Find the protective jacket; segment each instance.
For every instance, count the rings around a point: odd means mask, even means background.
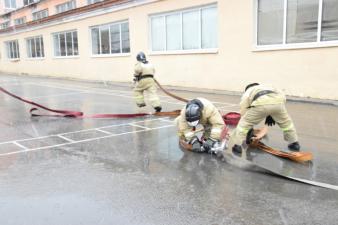
[[[284,94],[279,90],[269,86],[261,85],[258,85],[251,87],[247,90],[245,92],[242,96],[240,104],[240,114],[243,116],[247,111],[250,107],[252,107],[262,105],[273,105],[278,104],[285,103],[286,99]]]
[[[153,78],[155,73],[155,71],[154,67],[151,63],[147,62],[146,63],[140,62],[135,63],[134,74],[135,79],[137,82],[137,84],[134,89],[134,97],[137,105],[140,106],[145,105],[144,96],[144,91],[148,92],[150,102],[153,107],[161,107],[160,99],[157,95],[157,90],[156,85]]]
[[[243,140],[245,140],[247,134],[250,129],[254,126],[258,124],[269,116],[273,119],[282,130],[284,135],[284,139],[290,143],[296,142],[298,139],[295,127],[286,109],[285,105],[286,99],[284,94],[280,90],[267,86],[261,85],[257,85],[251,87],[247,89],[241,98],[240,107],[241,118],[236,128],[231,136],[231,142],[237,145],[241,145]]]
[[[148,75],[153,75],[155,74],[155,70],[153,65],[150,63],[149,62],[145,63],[141,62],[137,62],[135,65],[134,72],[135,70],[134,76],[137,78],[141,79],[143,76]]]
[[[199,124],[201,124],[204,128],[204,138],[211,138],[215,140],[220,141],[222,131],[223,131],[225,124],[221,115],[217,108],[208,100],[204,98],[196,98],[201,101],[203,105],[203,108]],[[189,126],[187,122],[185,117],[185,113],[186,107],[181,110],[180,116],[176,118],[176,122],[178,127],[178,133],[179,137],[184,139],[189,142],[195,134],[194,128]]]

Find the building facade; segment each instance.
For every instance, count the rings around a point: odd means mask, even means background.
[[[0,24],[8,23],[0,28],[0,71],[12,73],[74,78],[81,79],[127,82],[132,80],[136,53],[143,50],[156,68],[156,77],[162,84],[193,88],[202,88],[232,91],[242,91],[247,84],[252,82],[269,83],[285,91],[287,95],[338,100],[338,67],[336,66],[338,57],[338,0],[254,0],[248,1],[224,0],[107,0],[100,2],[80,0],[43,0],[39,2],[24,2],[22,6],[2,14]]]

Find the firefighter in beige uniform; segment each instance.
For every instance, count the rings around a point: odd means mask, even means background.
[[[265,117],[265,123],[269,126],[275,125],[276,122],[282,130],[284,135],[284,139],[289,143],[288,148],[294,151],[299,151],[300,147],[295,127],[290,117],[287,112],[285,105],[286,99],[284,94],[280,91],[271,87],[261,85],[257,83],[252,83],[245,88],[245,92],[241,98],[240,109],[241,118],[231,138],[234,144],[233,151],[237,153],[242,153],[241,145],[248,132],[253,126],[259,124]]]
[[[146,106],[144,99],[144,91],[147,91],[149,95],[149,99],[153,108],[159,113],[162,109],[161,104],[159,98],[156,93],[157,91],[154,80],[154,76],[155,70],[152,64],[147,61],[144,52],[139,52],[136,58],[138,62],[136,63],[134,71],[135,71],[134,77],[134,81],[138,82],[137,83],[136,87],[134,89],[134,96],[136,103],[138,107],[142,107]]]
[[[176,123],[178,127],[178,133],[179,137],[187,142],[187,143],[192,144],[192,151],[197,152],[211,152],[213,147],[216,143],[221,141],[221,134],[225,126],[223,119],[220,113],[216,107],[212,103],[206,99],[202,98],[198,98],[190,101],[187,104],[181,111],[180,115],[176,119]],[[203,136],[205,140],[203,143],[201,143],[195,133],[195,129],[198,124],[202,125],[204,129],[204,133]]]

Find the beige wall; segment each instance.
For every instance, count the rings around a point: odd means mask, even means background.
[[[56,14],[56,5],[62,4],[67,2],[71,0],[45,0],[38,4],[36,4],[36,8],[33,10],[33,8],[29,6],[20,9],[12,12],[10,17],[12,26],[14,24],[14,20],[25,16],[26,18],[26,22],[32,21],[32,15],[33,11],[35,12],[46,9],[48,9],[48,15],[52,15]],[[87,5],[87,1],[85,0],[76,0],[76,7],[81,7]],[[0,14],[1,16],[1,2],[3,1],[0,1]],[[3,20],[0,16],[0,23],[4,21]],[[22,5],[24,3],[21,3],[21,7]]]
[[[336,64],[338,56],[338,47],[269,51],[253,51],[253,20],[254,16],[253,1],[218,0],[218,20],[219,34],[218,53],[200,54],[156,55],[148,55],[156,68],[158,81],[166,85],[170,85],[236,91],[242,91],[245,85],[250,82],[270,83],[282,89],[290,95],[338,100],[338,68]],[[96,80],[131,81],[136,53],[142,50],[149,54],[150,47],[148,41],[149,36],[148,15],[154,13],[170,11],[214,2],[209,0],[164,0],[155,3],[77,21],[38,30],[5,37],[0,36],[2,56],[0,63],[0,71],[41,75],[47,75]],[[130,33],[131,54],[126,56],[97,58],[91,57],[91,48],[89,26],[97,25],[126,19],[129,19]],[[59,59],[53,58],[51,32],[77,29],[79,40],[79,57],[70,59]],[[27,60],[24,38],[43,34],[46,58],[42,60]],[[3,41],[19,38],[21,59],[18,63],[6,60]]]

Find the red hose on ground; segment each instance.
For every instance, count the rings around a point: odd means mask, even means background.
[[[30,112],[32,116],[40,116],[61,117],[83,118],[129,118],[147,116],[151,115],[160,116],[175,116],[179,115],[179,110],[174,111],[170,112],[150,113],[145,113],[123,114],[102,114],[84,115],[84,113],[80,111],[60,110],[52,109],[44,106],[32,101],[27,100],[16,95],[8,91],[1,87],[0,86],[0,91],[12,97],[29,104],[32,105],[37,106],[35,107],[30,109]],[[40,109],[39,108],[43,109],[50,112],[56,113],[58,114],[38,114],[34,112]]]

